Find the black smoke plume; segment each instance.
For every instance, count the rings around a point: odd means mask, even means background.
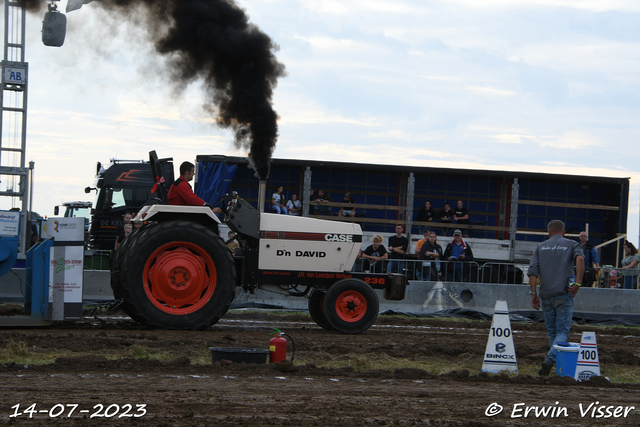
[[[45,8],[46,2],[42,0],[18,0],[17,3],[18,3],[22,6],[29,12],[37,12],[42,10],[42,11],[46,10]],[[0,1],[0,5],[4,3],[4,0]]]
[[[101,7],[108,11],[116,13],[133,25],[145,24],[157,52],[168,58],[169,74],[184,87],[197,80],[203,79],[206,90],[205,106],[217,115],[216,120],[220,127],[233,129],[235,133],[235,147],[247,150],[258,178],[266,179],[269,173],[269,164],[278,136],[277,115],[272,106],[272,96],[278,78],[285,75],[285,67],[274,56],[279,47],[254,24],[249,23],[247,15],[233,0],[104,0],[92,2],[88,7]],[[47,2],[43,0],[20,0],[30,12],[38,9],[38,4],[43,11]]]

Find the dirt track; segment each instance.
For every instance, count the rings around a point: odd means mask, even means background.
[[[154,331],[125,320],[89,321],[43,329],[0,330],[0,337],[4,347],[16,342],[28,350],[45,353],[54,351],[70,355],[56,359],[55,363],[37,366],[0,365],[0,420],[15,425],[125,425],[180,426],[282,425],[301,426],[370,425],[452,425],[469,426],[516,425],[520,426],[557,425],[637,425],[640,421],[640,386],[610,383],[601,377],[584,384],[555,376],[544,379],[522,374],[518,376],[471,374],[463,366],[481,367],[490,322],[453,323],[434,320],[382,317],[366,332],[357,336],[326,332],[303,316],[231,315],[206,332]],[[278,327],[296,338],[296,363],[248,365],[224,362],[193,364],[211,347],[235,347],[268,348],[268,326]],[[610,328],[597,333],[602,369],[639,366],[640,329]],[[546,352],[546,334],[542,324],[512,324],[520,372],[534,372]],[[368,358],[456,363],[460,370],[443,374],[410,368],[394,370],[354,370]],[[598,418],[587,407],[592,403],[635,408],[618,417]],[[312,363],[332,359],[349,359],[353,367],[334,369],[320,368]],[[172,358],[164,361],[130,357],[139,352],[169,352]],[[534,412],[523,418],[525,407],[557,408],[545,416],[536,417]],[[580,332],[594,327],[573,327],[571,341],[580,341]],[[89,417],[100,409],[100,404],[110,417]],[[37,411],[31,419],[25,409],[35,402]],[[491,418],[487,414],[498,405],[504,410]],[[71,417],[66,417],[74,404],[78,405]],[[13,418],[17,404],[22,415]]]

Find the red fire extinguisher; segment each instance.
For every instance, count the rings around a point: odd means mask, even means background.
[[[272,332],[273,337],[271,338],[269,343],[270,357],[270,363],[280,362],[286,359],[287,349],[287,340],[282,336],[284,335],[288,336],[292,341],[293,347],[293,351],[291,361],[292,363],[295,353],[295,343],[290,335],[282,332],[276,328],[270,328],[274,330],[273,334]]]

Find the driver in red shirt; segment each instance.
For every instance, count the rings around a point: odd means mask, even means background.
[[[203,206],[207,205],[205,201],[197,196],[193,191],[191,186],[189,183],[193,178],[195,174],[195,167],[192,163],[185,161],[180,166],[180,177],[173,183],[168,192],[169,205]],[[211,208],[215,214],[220,213],[221,209],[217,207]]]

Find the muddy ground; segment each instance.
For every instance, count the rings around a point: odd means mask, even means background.
[[[50,364],[29,366],[13,364],[0,365],[0,423],[13,425],[208,426],[342,426],[475,426],[638,425],[640,421],[640,385],[612,383],[601,377],[582,383],[553,375],[545,379],[532,375],[489,375],[461,369],[438,375],[414,368],[362,371],[358,365],[368,358],[417,361],[481,367],[491,322],[448,322],[437,320],[382,316],[366,333],[351,335],[329,332],[313,324],[306,315],[238,314],[230,314],[214,327],[202,332],[163,331],[145,328],[117,315],[102,315],[79,322],[43,328],[0,330],[0,341],[5,348],[12,345],[34,352],[66,354]],[[297,360],[275,364],[250,365],[202,361],[202,355],[210,347],[268,348],[269,326],[278,327],[295,338]],[[606,376],[606,368],[630,369],[640,364],[640,329],[631,328],[599,328],[597,338],[601,365]],[[520,371],[533,373],[547,351],[546,332],[542,324],[513,323],[514,337]],[[352,360],[355,366],[336,369],[321,368],[315,360]],[[134,352],[167,353],[171,357],[159,360],[132,357]],[[581,332],[594,327],[573,326],[571,341],[580,341]],[[549,411],[536,417],[535,410],[524,416],[528,406]]]

